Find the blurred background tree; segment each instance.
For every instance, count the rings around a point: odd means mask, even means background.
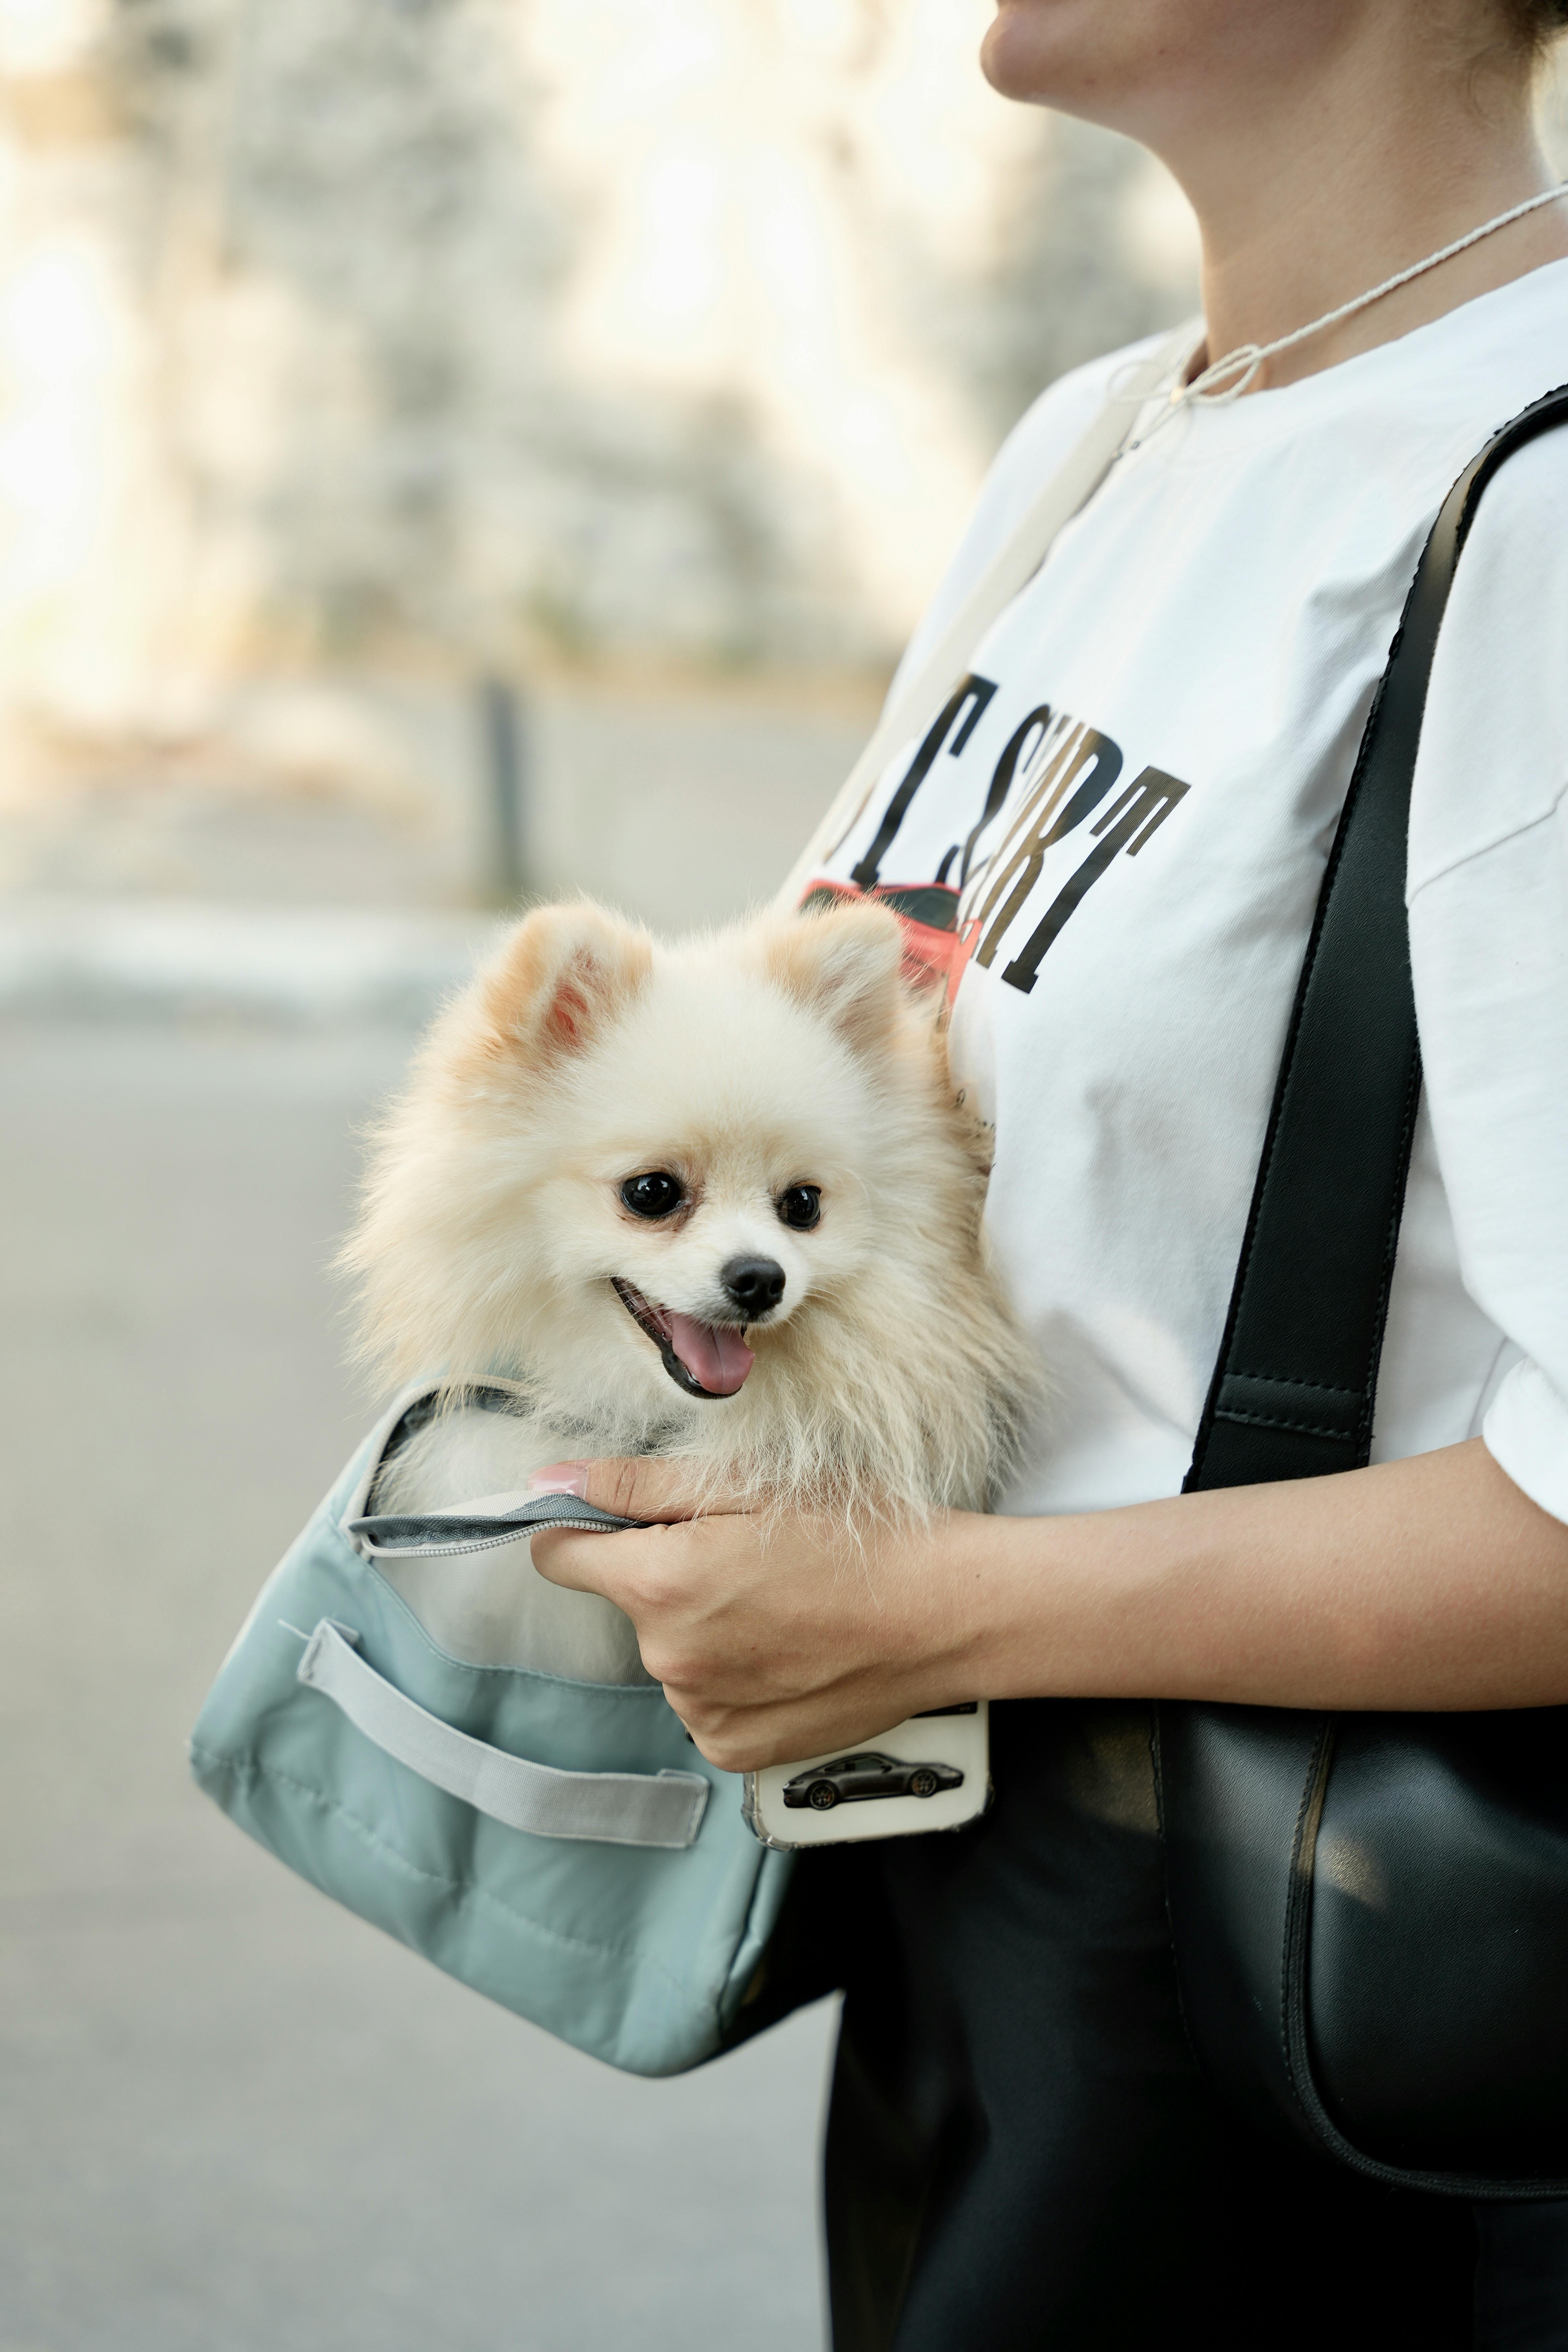
[[[259,665],[603,661],[876,672],[899,650],[1001,431],[1063,366],[1169,320],[1191,296],[1180,201],[1130,146],[996,101],[974,70],[980,0],[3,0],[5,188],[0,220],[0,485],[15,548],[0,624],[11,695],[70,728],[189,728],[233,676]]]
[[[0,0],[0,888],[457,903],[585,883],[668,922],[723,911],[768,887],[853,752],[1001,435],[1062,369],[1180,316],[1194,300],[1192,229],[1173,184],[1127,142],[994,97],[974,61],[990,0]]]

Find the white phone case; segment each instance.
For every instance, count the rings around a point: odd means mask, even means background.
[[[791,1849],[957,1828],[979,1816],[990,1802],[987,1701],[922,1713],[850,1749],[838,1749],[805,1761],[771,1767],[745,1776],[742,1807],[745,1821],[763,1845]]]

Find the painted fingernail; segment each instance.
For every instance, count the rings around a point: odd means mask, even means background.
[[[531,1473],[527,1490],[531,1495],[568,1494],[585,1499],[589,1465],[586,1461],[572,1461],[547,1465]]]

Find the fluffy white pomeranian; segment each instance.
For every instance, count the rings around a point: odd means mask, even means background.
[[[738,1492],[762,1508],[808,1503],[857,1519],[990,1503],[1041,1396],[1040,1375],[990,1272],[981,1234],[987,1158],[983,1135],[955,1102],[931,1009],[904,984],[898,918],[869,903],[809,917],[769,918],[669,948],[591,903],[535,910],[428,1033],[405,1090],[375,1136],[362,1217],[343,1255],[360,1281],[363,1348],[395,1377],[437,1376],[439,1403],[385,1464],[374,1488],[376,1511],[423,1512],[524,1488],[533,1470],[564,1457],[657,1453],[689,1465],[696,1495]],[[588,1680],[642,1679],[633,1628],[609,1602],[547,1584],[517,1545],[468,1561],[426,1560],[396,1575],[426,1621],[439,1580],[490,1580],[464,1604],[511,1632],[482,1655]]]

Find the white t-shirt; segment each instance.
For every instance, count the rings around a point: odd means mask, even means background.
[[[1116,1507],[1179,1490],[1215,1362],[1309,923],[1367,710],[1426,533],[1454,479],[1497,425],[1568,376],[1568,261],[1557,261],[1386,345],[1288,387],[1184,415],[1125,456],[973,656],[973,688],[912,793],[913,741],[889,767],[861,817],[820,870],[841,880],[961,884],[960,927],[976,922],[950,1030],[954,1074],[996,1133],[987,1216],[1004,1276],[1062,1397],[1004,1507],[1017,1513]],[[1541,1506],[1568,1521],[1568,428],[1513,457],[1487,493],[1461,562],[1436,655],[1415,787],[1407,877],[1415,982],[1426,1080],[1383,1358],[1373,1459],[1400,1457],[1482,1433],[1500,1464]],[[1054,385],[1010,436],[910,657],[916,660],[1095,413],[1123,352]]]

